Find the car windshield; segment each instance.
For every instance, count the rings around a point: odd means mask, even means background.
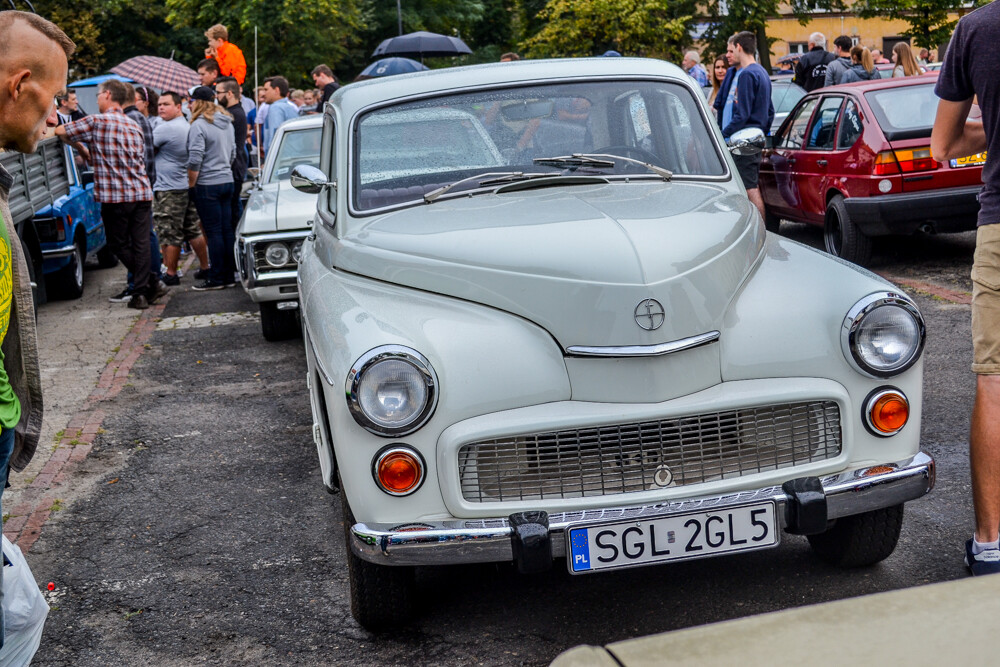
[[[865,96],[875,115],[879,125],[890,141],[910,138],[929,137],[933,126],[937,108],[938,100],[933,91],[934,86],[932,82],[926,85],[915,85],[877,90],[866,92]]]
[[[726,169],[692,93],[682,85],[664,81],[601,81],[509,88],[443,96],[386,107],[364,114],[357,123],[353,204],[359,212],[401,204],[423,202],[425,194],[464,179],[470,179],[450,189],[447,196],[482,187],[499,187],[494,183],[481,185],[475,176],[502,173],[512,175],[550,171],[555,176],[565,173],[596,175],[609,178],[663,178],[635,161],[656,165],[680,177],[724,176]],[[574,154],[622,156],[633,160],[611,160],[610,166],[591,163],[569,166],[563,162],[534,160],[570,156]]]
[[[796,84],[789,82],[774,82],[772,85],[772,103],[776,114],[788,113],[807,92]]]
[[[306,129],[285,131],[279,144],[271,172],[265,182],[271,183],[288,180],[294,167],[304,165],[319,167],[322,127],[315,127]]]

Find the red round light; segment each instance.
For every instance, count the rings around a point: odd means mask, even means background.
[[[422,468],[419,460],[414,454],[404,451],[396,451],[385,454],[378,462],[376,472],[379,483],[387,492],[395,494],[404,494],[414,489],[419,485],[422,475]]]
[[[879,431],[883,433],[894,433],[899,430],[906,424],[909,414],[908,403],[901,395],[894,393],[888,393],[877,400],[872,407],[870,412],[871,424]]]

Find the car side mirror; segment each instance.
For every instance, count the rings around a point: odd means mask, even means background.
[[[331,187],[336,188],[336,181],[328,181],[326,175],[319,169],[310,165],[298,165],[292,171],[290,177],[290,184],[295,189],[308,194],[318,194],[326,187]]]
[[[742,156],[754,155],[758,154],[765,148],[766,142],[766,137],[763,131],[759,128],[744,128],[731,135],[727,143],[730,151],[733,155]]]

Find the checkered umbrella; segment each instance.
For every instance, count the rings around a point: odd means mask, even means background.
[[[197,72],[186,66],[170,59],[152,56],[135,56],[111,68],[110,72],[133,79],[136,83],[163,91],[183,92],[192,87],[200,85],[200,78]]]

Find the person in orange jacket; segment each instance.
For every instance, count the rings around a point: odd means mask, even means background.
[[[209,45],[205,52],[206,58],[213,58],[217,60],[221,75],[234,77],[241,86],[244,82],[246,74],[246,63],[243,53],[236,45],[229,42],[227,29],[224,25],[216,24],[209,28],[205,33]]]

